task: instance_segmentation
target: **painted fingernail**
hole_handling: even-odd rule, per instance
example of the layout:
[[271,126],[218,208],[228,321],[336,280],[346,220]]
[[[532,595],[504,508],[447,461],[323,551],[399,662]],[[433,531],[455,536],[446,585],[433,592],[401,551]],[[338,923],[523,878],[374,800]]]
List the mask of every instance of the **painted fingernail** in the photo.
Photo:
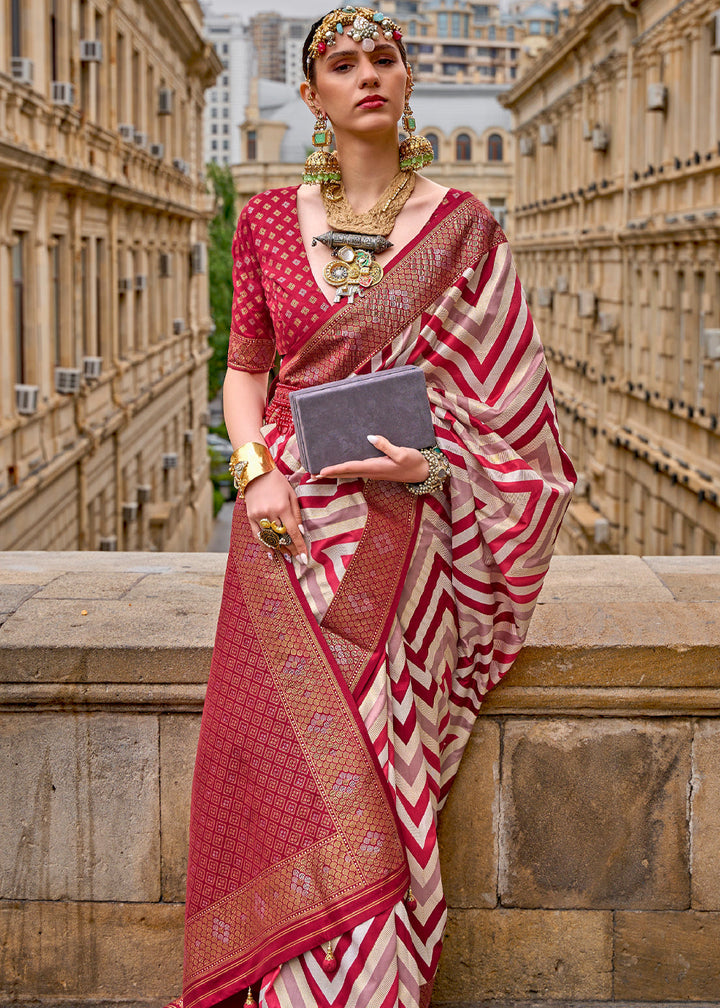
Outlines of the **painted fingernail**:
[[300,532],[303,537],[305,535],[305,531],[304,527],[302,523],[298,523],[298,528]]
[[379,439],[379,436],[375,435],[367,435],[367,439],[372,445],[376,444]]
[[299,559],[303,565],[307,565],[308,561],[307,556],[305,553],[301,553],[297,555]]

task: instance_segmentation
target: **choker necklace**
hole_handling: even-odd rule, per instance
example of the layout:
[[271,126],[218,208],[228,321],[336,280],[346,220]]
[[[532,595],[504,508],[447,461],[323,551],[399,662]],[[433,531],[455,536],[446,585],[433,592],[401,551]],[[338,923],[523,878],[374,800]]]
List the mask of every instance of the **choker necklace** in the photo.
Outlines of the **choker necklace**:
[[392,180],[375,205],[363,214],[357,214],[348,202],[342,181],[321,184],[321,193],[331,231],[312,239],[313,246],[319,241],[331,249],[333,257],[325,267],[323,275],[327,282],[337,289],[335,303],[346,297],[351,305],[356,295],[362,295],[365,288],[378,284],[383,276],[383,269],[374,259],[375,255],[392,246],[386,236],[392,231],[397,217],[413,192],[416,176],[414,171],[400,170]]

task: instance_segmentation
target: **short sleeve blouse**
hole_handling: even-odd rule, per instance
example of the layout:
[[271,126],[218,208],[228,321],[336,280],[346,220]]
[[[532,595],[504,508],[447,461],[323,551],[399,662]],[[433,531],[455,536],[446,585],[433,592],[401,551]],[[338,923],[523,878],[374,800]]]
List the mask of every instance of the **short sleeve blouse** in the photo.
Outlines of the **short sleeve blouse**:
[[253,198],[242,210],[233,244],[233,301],[227,365],[232,369],[258,373],[270,370],[277,350],[282,356],[300,345],[334,310],[315,283],[302,241],[297,212],[297,187],[267,191]]

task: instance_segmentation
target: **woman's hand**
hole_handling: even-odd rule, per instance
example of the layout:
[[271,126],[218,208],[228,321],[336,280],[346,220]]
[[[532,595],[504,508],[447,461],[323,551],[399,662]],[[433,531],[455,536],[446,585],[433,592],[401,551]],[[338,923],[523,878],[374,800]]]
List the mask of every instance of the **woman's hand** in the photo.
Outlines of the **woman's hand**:
[[247,485],[244,495],[248,517],[254,534],[258,537],[260,530],[259,520],[266,519],[284,525],[292,539],[292,546],[283,547],[289,554],[298,556],[303,563],[307,563],[306,546],[299,526],[301,514],[296,495],[285,476],[276,469],[255,478]]
[[409,483],[422,482],[428,477],[429,469],[428,462],[417,449],[394,445],[384,437],[371,435],[367,438],[374,446],[383,452],[385,457],[350,461],[322,469],[318,475],[323,477],[358,478]]

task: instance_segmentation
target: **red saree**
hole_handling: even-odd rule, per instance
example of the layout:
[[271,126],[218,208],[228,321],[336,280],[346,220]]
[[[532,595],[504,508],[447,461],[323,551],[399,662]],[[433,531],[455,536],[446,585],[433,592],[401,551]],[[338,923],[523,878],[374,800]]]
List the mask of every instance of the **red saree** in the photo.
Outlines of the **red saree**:
[[[206,1008],[261,980],[260,1005],[416,1008],[429,1002],[446,917],[435,836],[437,819],[483,696],[506,672],[521,647],[573,482],[573,469],[559,445],[551,388],[542,352],[503,234],[485,208],[469,194],[450,191],[416,240],[388,263],[383,281],[352,304],[329,305],[314,283],[300,237],[294,189],[261,194],[242,211],[234,248],[235,302],[228,366],[260,373],[271,366],[276,346],[284,356],[262,431],[277,463],[298,493],[310,556],[308,566],[271,557],[250,532],[242,503],[238,503],[198,752],[192,798],[183,995],[185,1008]],[[425,371],[439,445],[451,461],[452,474],[443,491],[417,500],[400,484],[314,478],[301,471],[287,398],[288,390],[409,362]],[[330,976],[322,968],[326,943],[331,941],[338,967]]]

